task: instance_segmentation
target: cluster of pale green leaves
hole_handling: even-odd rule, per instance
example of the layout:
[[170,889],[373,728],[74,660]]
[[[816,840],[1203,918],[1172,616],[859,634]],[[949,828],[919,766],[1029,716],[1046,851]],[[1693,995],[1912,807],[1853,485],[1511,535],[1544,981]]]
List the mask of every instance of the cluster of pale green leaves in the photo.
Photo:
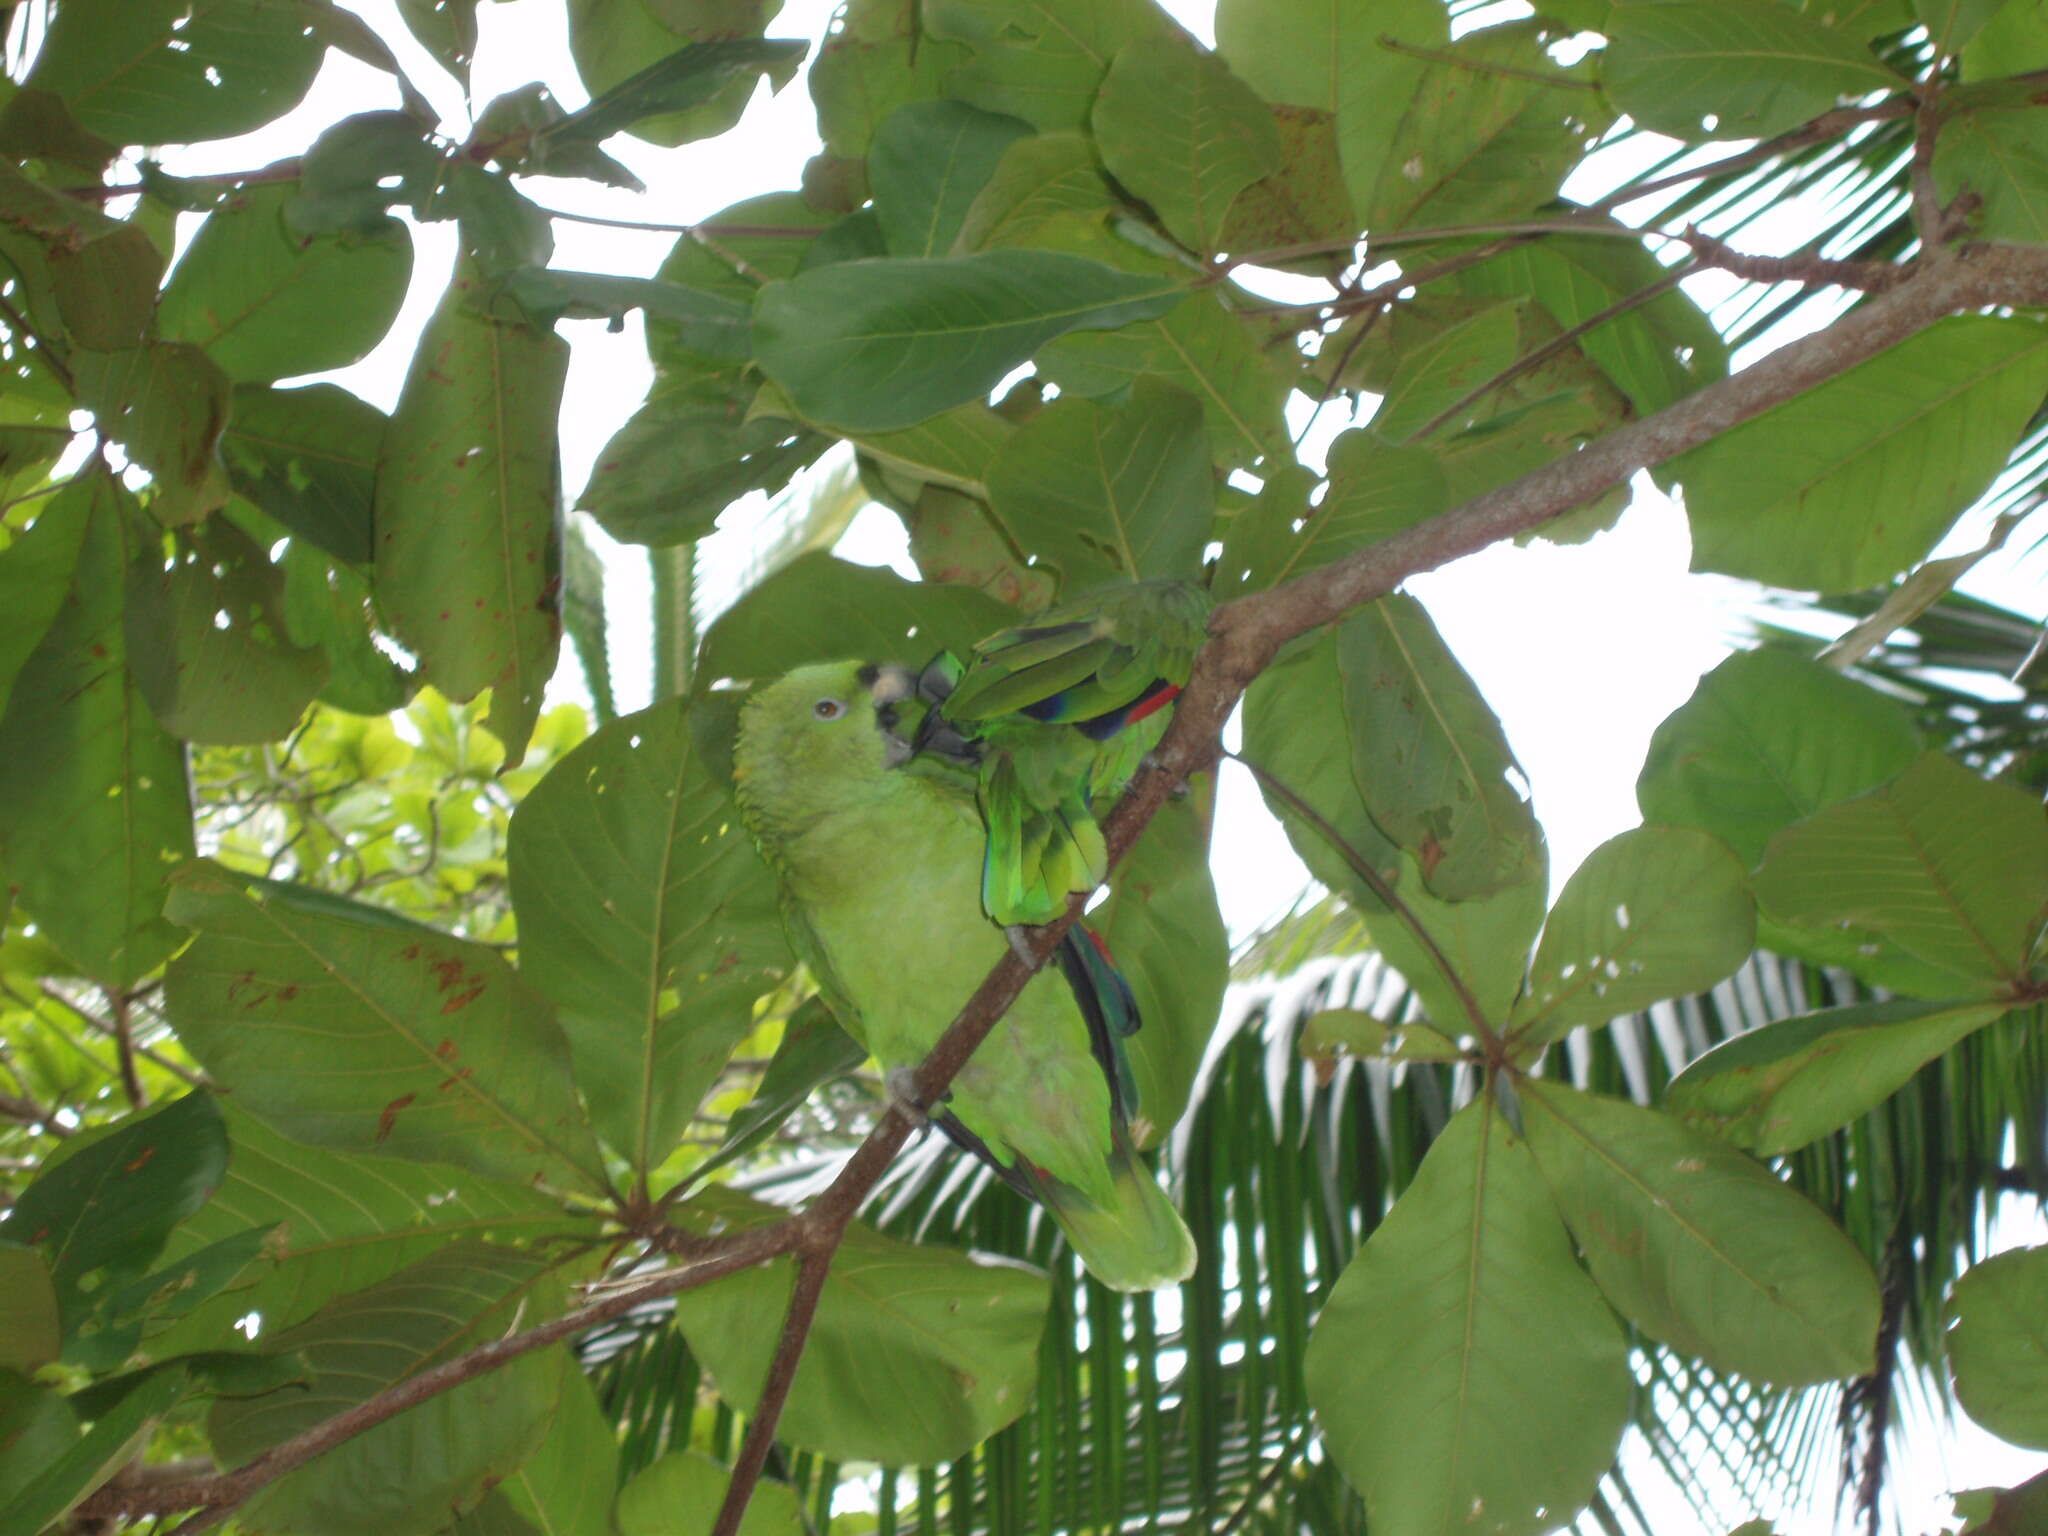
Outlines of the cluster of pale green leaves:
[[[1428,518],[1722,377],[1726,349],[1636,232],[1558,189],[1620,112],[1692,142],[1780,132],[1853,97],[1903,101],[1897,41],[1918,23],[1955,77],[1932,170],[1994,238],[2037,238],[2048,131],[2002,74],[2048,58],[2048,27],[2030,4],[1557,1],[1454,40],[1440,0],[1224,0],[1212,52],[1145,0],[853,0],[808,69],[824,146],[798,191],[764,192],[706,221],[648,281],[550,269],[551,225],[515,176],[632,177],[598,146],[620,130],[669,145],[729,128],[760,78],[791,79],[803,46],[763,39],[765,4],[577,0],[569,35],[591,104],[568,113],[535,86],[499,98],[454,142],[362,22],[317,0],[64,0],[0,110],[0,411],[0,859],[14,903],[6,976],[123,1017],[151,1009],[213,1089],[45,1145],[0,1234],[12,1318],[0,1336],[0,1487],[30,1534],[90,1493],[162,1418],[234,1466],[429,1366],[564,1307],[648,1211],[710,1236],[775,1214],[716,1179],[860,1054],[793,977],[769,878],[731,813],[728,681],[848,654],[917,662],[1105,581],[1179,575],[1229,598],[1271,587]],[[1648,1337],[1766,1382],[1839,1378],[1871,1367],[1879,1296],[1862,1256],[1761,1162],[1855,1117],[1964,1035],[2041,996],[2048,842],[2037,805],[1929,755],[1885,703],[1825,670],[1764,655],[1731,661],[1664,727],[1641,785],[1647,826],[1596,851],[1547,913],[1544,846],[1498,723],[1418,603],[1394,596],[1292,647],[1247,697],[1244,744],[1301,854],[1415,986],[1423,1020],[1328,1019],[1315,1042],[1391,1058],[1471,1060],[1478,1090],[1328,1297],[1305,1363],[1328,1454],[1363,1491],[1376,1530],[1532,1532],[1571,1517],[1614,1456],[1631,1382],[1618,1312]],[[1827,591],[1869,585],[1917,563],[2000,471],[2048,388],[2048,335],[2034,315],[1952,319],[1676,461],[1701,567]],[[694,691],[581,735],[540,708],[574,583],[552,444],[567,359],[555,320],[644,309],[657,382],[600,459],[579,503],[621,539],[679,545],[841,442],[908,531],[920,582],[808,554],[758,584],[703,637]],[[613,1495],[616,1448],[586,1380],[559,1346],[445,1392],[264,1488],[239,1517],[249,1531],[689,1530],[724,1474],[681,1448]],[[827,1460],[923,1465],[960,1456],[1023,1411],[1050,1299],[1044,1275],[855,1229],[837,1258],[780,1437]],[[1154,821],[1097,915],[1150,1021],[1134,1045],[1148,1140],[1180,1118],[1216,1016],[1226,971],[1200,792]],[[1657,1110],[1574,1090],[1538,1069],[1566,1032],[1723,977],[1758,938],[1890,987],[1895,1001],[1782,1021],[1700,1061]],[[243,178],[107,180],[118,149],[244,133],[289,109],[333,46],[394,74],[402,106],[333,123],[294,160]],[[1956,1289],[1959,1391],[1985,1423],[2037,1444],[2048,1372],[2018,1304],[2048,1260],[2037,1252],[1990,1263]],[[389,416],[335,387],[276,383],[361,357],[391,325],[411,270],[398,212],[457,223],[464,255]],[[749,1411],[775,1345],[789,1269],[771,1265],[683,1295],[677,1319],[726,1401]],[[1341,390],[1383,397],[1317,468],[1296,460],[1286,405]],[[401,0],[407,25],[466,84],[474,0]],[[1322,305],[1274,304],[1233,275],[1260,266],[1331,281]],[[749,1043],[775,1053],[751,1101],[733,1104],[726,1063]],[[53,486],[76,410],[93,416],[91,451]],[[1354,261],[1361,230],[1401,275],[1369,289]],[[685,1145],[710,1102],[730,1119],[715,1149]],[[1567,68],[1552,46],[1581,27],[1607,43]],[[171,266],[173,215],[204,217]]]

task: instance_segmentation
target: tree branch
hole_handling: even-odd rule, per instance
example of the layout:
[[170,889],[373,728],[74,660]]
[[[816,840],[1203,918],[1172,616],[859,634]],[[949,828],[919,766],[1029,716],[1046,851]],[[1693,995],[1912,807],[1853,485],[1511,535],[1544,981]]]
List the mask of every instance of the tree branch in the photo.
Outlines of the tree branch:
[[622,1288],[599,1300],[531,1329],[506,1336],[386,1388],[361,1403],[277,1445],[230,1472],[147,1487],[107,1486],[79,1505],[76,1514],[87,1517],[134,1517],[200,1507],[207,1512],[179,1529],[194,1532],[212,1528],[261,1487],[354,1436],[438,1394],[530,1352],[564,1340],[655,1300],[701,1286],[790,1252],[799,1244],[803,1218],[794,1217],[720,1238],[717,1252]]
[[806,1250],[800,1259],[782,1331],[752,1418],[731,1472],[727,1492],[710,1536],[735,1536],[774,1442],[774,1432],[804,1350],[837,1243],[845,1228],[843,1223],[823,1247]]

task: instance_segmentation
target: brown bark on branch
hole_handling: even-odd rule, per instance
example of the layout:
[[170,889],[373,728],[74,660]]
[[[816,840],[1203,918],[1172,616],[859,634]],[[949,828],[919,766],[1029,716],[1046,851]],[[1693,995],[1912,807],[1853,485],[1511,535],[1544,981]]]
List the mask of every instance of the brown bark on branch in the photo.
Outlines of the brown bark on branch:
[[[1174,788],[1218,760],[1222,727],[1246,688],[1287,642],[1395,589],[1400,582],[1565,514],[1643,468],[1663,463],[1865,361],[1950,314],[1991,306],[2048,305],[2048,248],[1987,246],[1958,249],[1952,259],[1925,264],[1827,329],[1792,342],[1743,371],[1465,504],[1295,580],[1220,606],[1166,734],[1103,825],[1111,865],[1118,863]],[[565,1339],[643,1304],[788,1254],[800,1256],[798,1281],[766,1389],[757,1409],[716,1530],[722,1536],[735,1529],[768,1450],[833,1251],[846,1227],[913,1130],[906,1113],[892,1110],[854,1152],[823,1196],[789,1219],[710,1240],[635,1234],[698,1259],[546,1324],[494,1342],[388,1389],[229,1473],[151,1489],[106,1488],[81,1505],[81,1514],[127,1515],[207,1507],[185,1530],[207,1530],[264,1484],[394,1414],[533,1349]],[[917,1097],[933,1104],[1055,948],[1083,905],[1077,896],[1057,921],[1033,930],[999,961],[959,1012],[915,1074]]]

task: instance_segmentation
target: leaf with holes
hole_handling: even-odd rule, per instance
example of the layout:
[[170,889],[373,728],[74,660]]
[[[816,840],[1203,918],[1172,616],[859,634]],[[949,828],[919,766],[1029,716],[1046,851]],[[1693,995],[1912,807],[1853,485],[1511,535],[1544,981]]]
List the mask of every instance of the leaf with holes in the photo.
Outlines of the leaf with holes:
[[162,1250],[173,1228],[205,1204],[221,1180],[228,1158],[228,1141],[218,1108],[209,1094],[193,1092],[149,1114],[130,1117],[105,1136],[39,1175],[22,1193],[12,1209],[6,1232],[46,1259],[66,1336],[74,1334],[96,1305],[94,1297],[141,1275]]
[[1669,0],[1662,4],[1618,6],[1611,17],[1602,83],[1617,105],[1644,127],[1679,138],[1769,138],[1836,106],[1838,100],[1900,89],[1906,82],[1880,63],[1862,38],[1764,0]]
[[158,549],[148,549],[130,566],[126,610],[127,636],[134,678],[163,726],[188,741],[209,744],[259,743],[285,738],[326,680],[329,668],[323,650],[293,643],[284,609],[284,574],[246,533],[219,518],[191,530],[175,530],[169,559]]
[[238,877],[209,862],[196,860],[174,876],[173,919],[199,934],[166,973],[166,1004],[181,1040],[243,1107],[289,1126],[295,1138],[343,1150],[449,1161],[495,1177],[604,1188],[602,1164],[572,1086],[567,1046],[550,1005],[495,952],[341,898],[278,883]]
[[441,307],[428,323],[385,437],[376,475],[376,595],[398,638],[419,657],[422,678],[458,701],[493,690],[487,724],[506,746],[508,769],[521,760],[559,650],[559,466],[555,437],[568,349],[553,333],[490,320],[465,307],[465,290],[475,281],[459,273]]
[[1199,401],[1166,383],[1145,379],[1124,405],[1113,407],[1083,399],[1057,400],[1016,431],[997,453],[987,469],[990,508],[1021,546],[1059,568],[1063,591],[1073,594],[1112,582],[1198,574],[1213,515],[1214,483]]
[[759,364],[805,417],[851,431],[900,428],[988,393],[1004,375],[1055,337],[1078,328],[1103,329],[1162,315],[1179,301],[1187,285],[1181,276],[1144,277],[1052,250],[1001,250],[943,259],[882,259],[837,263],[764,285],[755,304],[754,343]]
[[1575,1026],[1603,1023],[1664,998],[1704,991],[1736,969],[1755,946],[1755,909],[1741,865],[1720,841],[1696,830],[1644,826],[1618,835],[1595,849],[1567,881],[1548,918],[1514,1022],[1517,1036],[1532,1041],[1556,1038]]
[[313,81],[326,50],[297,0],[71,0],[55,14],[27,83],[61,97],[82,126],[120,145],[151,145],[225,138],[257,129],[295,106]]
[[123,612],[126,574],[142,543],[134,500],[104,471],[93,471],[74,481],[45,503],[40,518],[61,539],[67,525],[83,530],[64,603],[17,673],[0,726],[0,851],[21,905],[73,965],[103,983],[123,988],[161,963],[183,937],[161,917],[164,870],[192,853],[192,821],[183,745],[160,726],[131,674]]
[[283,184],[242,188],[207,217],[175,269],[159,303],[159,334],[200,346],[235,382],[258,382],[338,368],[360,359],[382,339],[403,303],[412,267],[411,239],[404,225],[388,218],[369,233],[296,237],[285,226],[284,209],[295,188]]

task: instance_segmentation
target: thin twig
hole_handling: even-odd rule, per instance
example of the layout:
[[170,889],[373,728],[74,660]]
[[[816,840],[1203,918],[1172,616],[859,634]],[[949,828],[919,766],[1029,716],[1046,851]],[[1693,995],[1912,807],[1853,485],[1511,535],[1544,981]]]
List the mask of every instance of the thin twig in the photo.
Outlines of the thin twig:
[[140,1079],[136,1064],[136,1045],[132,1037],[129,998],[117,989],[109,989],[108,998],[111,1014],[111,1032],[115,1043],[120,1077],[124,1093],[133,1109],[141,1109],[148,1104],[148,1095]]
[[805,1251],[798,1261],[796,1276],[781,1333],[756,1408],[733,1466],[725,1498],[710,1536],[735,1536],[772,1446],[779,1417],[801,1360],[840,1234],[834,1233],[824,1248]]
[[1625,184],[1589,206],[1588,212],[1607,213],[1625,204],[1677,186],[1745,171],[1803,146],[1834,137],[1864,123],[1908,117],[1915,111],[1915,105],[1909,98],[1897,97],[1871,106],[1836,108],[1780,135],[1700,167],[1676,172],[1642,184]]
[[1699,263],[1757,283],[1795,282],[1807,285],[1833,285],[1869,293],[1884,292],[1898,285],[1914,270],[1912,266],[1879,261],[1840,260],[1811,255],[1780,257],[1757,256],[1739,252],[1693,225],[1679,238],[1692,249]]
[[1669,292],[1696,269],[1695,264],[1684,264],[1667,272],[1662,278],[1562,331],[1459,398],[1411,436],[1416,439],[1426,439],[1485,396],[1538,367],[1547,360],[1573,345],[1579,338],[1614,319]]

